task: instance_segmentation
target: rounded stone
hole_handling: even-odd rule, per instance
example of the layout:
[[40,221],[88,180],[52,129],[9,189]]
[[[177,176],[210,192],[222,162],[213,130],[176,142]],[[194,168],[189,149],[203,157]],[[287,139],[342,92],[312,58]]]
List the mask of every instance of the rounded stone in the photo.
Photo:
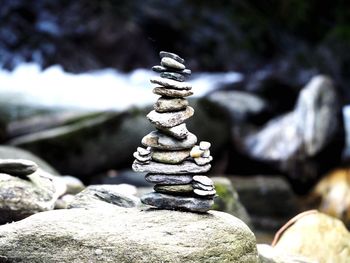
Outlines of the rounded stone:
[[208,190],[194,189],[193,192],[197,195],[202,197],[206,197],[210,198],[214,196],[216,193],[216,192],[213,188],[213,190],[206,191]]
[[213,182],[209,177],[201,175],[197,175],[193,176],[193,181],[194,181],[207,186],[213,186],[214,183]]
[[159,56],[160,54],[160,58],[168,57],[173,59],[179,62],[180,63],[184,64],[185,62],[185,60],[176,54],[174,53],[164,51],[160,51]]
[[172,97],[176,98],[180,98],[187,97],[193,95],[193,92],[189,90],[179,90],[166,88],[160,87],[156,87],[153,89],[153,93],[158,95]]
[[202,150],[209,150],[210,146],[211,148],[211,143],[210,142],[202,141],[201,141],[199,145],[199,148]]
[[183,124],[169,128],[159,127],[156,128],[158,129],[164,133],[173,137],[177,139],[182,140],[186,138],[189,133],[189,131],[188,131],[185,123],[181,123]]
[[192,182],[192,175],[182,175],[180,174],[176,175],[156,174],[148,174],[145,176],[145,180],[148,182],[156,184],[174,184],[172,185],[179,184],[188,184]]
[[151,161],[150,163],[146,164],[139,163],[135,161],[132,166],[133,170],[136,172],[156,173],[169,174],[196,174],[205,173],[209,171],[212,165],[208,164],[203,166],[198,166],[198,165],[194,163],[189,161],[185,161],[179,164],[173,165],[175,164],[165,164]]
[[168,68],[172,68],[178,70],[183,70],[185,69],[185,65],[177,61],[176,60],[169,57],[163,57],[161,60],[161,65]]
[[151,155],[147,156],[141,156],[138,152],[134,152],[133,154],[134,158],[140,162],[147,162],[151,160],[152,159]]
[[182,82],[186,80],[185,79],[184,75],[180,74],[181,73],[171,72],[162,72],[160,75],[160,77]]
[[[60,262],[64,263],[77,262],[125,262],[142,263],[151,262],[156,263],[167,262],[218,263],[216,262],[255,263],[259,262],[256,246],[255,236],[247,226],[239,219],[223,212],[213,211],[204,214],[150,209],[142,210],[135,208],[123,208],[111,205],[109,209],[94,208],[90,209],[70,209],[56,210],[37,214],[21,221],[6,225],[0,226],[0,255],[10,262]],[[96,255],[96,249],[101,249],[104,253]],[[20,240],[21,248],[17,247]]]
[[194,146],[191,150],[190,155],[191,157],[196,158],[201,157],[204,152],[204,151],[199,148],[199,146]]
[[193,188],[205,191],[210,191],[214,190],[214,186],[208,186],[201,184],[197,182],[192,182],[192,186]]
[[172,112],[160,113],[154,110],[150,112],[147,116],[148,120],[149,120],[158,127],[162,127],[169,128],[176,126],[183,123],[184,121],[193,116],[194,112],[193,108],[189,106],[187,106],[185,110],[178,111],[176,112]]
[[141,148],[143,147],[139,147],[138,146],[137,151],[140,156],[147,156],[151,154],[151,151],[149,149]]
[[207,158],[201,157],[193,158],[196,164],[201,166],[204,165],[208,164],[213,160],[212,156],[210,156]]
[[160,65],[157,65],[152,67],[152,70],[158,73],[167,72],[172,71],[170,72],[175,72],[180,74],[187,75],[187,76],[191,75],[191,70],[189,69],[180,70],[172,69],[167,68]]
[[197,138],[194,134],[190,133],[188,135],[185,140],[178,140],[174,138],[164,134],[158,131],[153,131],[144,137],[143,136],[142,143],[143,145],[152,147],[153,148],[161,150],[178,150],[189,149],[197,142]]
[[152,154],[152,160],[162,163],[173,164],[177,164],[182,162],[189,157],[190,151],[191,150],[187,150],[169,151],[162,151],[154,150]]
[[174,98],[164,97],[160,97],[154,105],[154,109],[158,112],[162,112],[160,113],[166,112],[170,112],[184,110],[188,105],[189,104],[187,100],[183,98]]
[[151,83],[157,84],[165,88],[180,90],[188,90],[192,89],[192,85],[188,82],[181,82],[170,79],[158,77],[152,77],[150,80]]
[[0,173],[4,173],[9,174],[15,176],[23,176],[31,174],[35,172],[38,168],[37,164],[32,161],[23,159],[0,159]]
[[187,194],[192,193],[193,189],[192,185],[190,184],[185,184],[183,185],[156,185],[154,186],[154,190],[159,193],[172,194]]

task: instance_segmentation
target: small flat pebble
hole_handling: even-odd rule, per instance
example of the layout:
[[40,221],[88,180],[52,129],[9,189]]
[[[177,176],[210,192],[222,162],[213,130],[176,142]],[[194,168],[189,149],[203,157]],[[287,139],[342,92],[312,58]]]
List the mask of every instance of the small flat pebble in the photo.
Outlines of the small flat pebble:
[[171,185],[180,184],[188,184],[192,182],[192,175],[182,175],[180,174],[176,175],[156,174],[148,174],[145,176],[145,180],[148,182],[156,184],[173,184]]
[[183,98],[172,98],[161,96],[154,105],[154,109],[158,112],[162,112],[160,113],[167,112],[171,112],[183,110],[189,105],[188,100],[187,100]]
[[168,57],[173,59],[177,61],[182,64],[186,63],[185,62],[185,60],[176,54],[174,53],[164,51],[160,51],[159,56],[160,54],[160,58]]
[[170,72],[174,72],[188,76],[191,75],[191,70],[187,69],[181,70],[171,69],[164,67],[160,65],[157,65],[152,67],[152,70],[158,73],[167,72],[172,71]]
[[185,65],[177,61],[176,60],[169,57],[163,57],[161,60],[161,65],[168,68],[172,68],[178,70],[183,70],[185,69]]
[[210,191],[214,190],[214,186],[206,186],[202,184],[195,182],[193,182],[192,185],[193,188],[196,189],[202,190],[205,191]]
[[179,150],[190,149],[197,142],[197,138],[194,134],[190,133],[188,135],[185,140],[178,140],[175,138],[169,136],[158,131],[152,131],[152,132],[143,137],[142,142],[143,145],[151,147],[156,149],[163,150]]
[[188,82],[181,82],[170,79],[158,77],[152,77],[150,80],[151,83],[157,84],[165,88],[167,88],[179,90],[188,90],[192,89],[192,85]]
[[132,167],[135,172],[142,172],[158,174],[160,173],[163,174],[196,174],[205,173],[209,171],[212,165],[208,164],[203,166],[198,166],[198,165],[194,163],[189,161],[185,161],[179,164],[166,164],[150,161],[150,163],[146,164],[140,163],[136,161],[135,160],[132,166]]
[[137,151],[140,156],[147,156],[151,154],[151,151],[149,149],[141,148],[143,147],[139,147],[138,146]]
[[190,197],[186,197],[170,195],[153,192],[154,193],[149,193],[141,197],[142,203],[162,209],[177,210],[181,210],[195,212],[207,212],[211,208],[214,203],[214,201],[210,199],[206,199]]
[[156,185],[154,186],[154,190],[159,193],[174,194],[188,194],[193,192],[193,188],[191,184],[186,184],[182,185]]
[[205,165],[211,162],[213,158],[211,157],[213,156],[210,156],[207,158],[202,157],[194,158],[194,160],[196,164],[202,166],[200,165]]
[[158,129],[162,131],[162,132],[175,138],[180,140],[184,139],[188,136],[189,132],[187,129],[186,124],[184,123],[181,124],[170,128],[166,128],[157,126]]
[[38,168],[37,164],[32,161],[23,159],[0,159],[0,173],[3,173],[15,176],[22,176],[29,175],[35,172]]
[[199,145],[200,149],[203,150],[210,150],[208,149],[212,146],[211,145],[210,143],[205,141],[201,141]]
[[204,150],[204,151],[201,157],[207,158],[210,157],[210,150]]
[[151,155],[147,156],[140,156],[138,152],[134,152],[133,155],[139,162],[147,162],[151,160]]
[[174,80],[174,81],[178,81],[182,82],[186,80],[185,79],[184,75],[180,74],[181,73],[171,72],[162,72],[160,75],[160,77]]
[[154,150],[152,154],[152,160],[163,163],[173,164],[177,164],[182,162],[189,157],[190,150],[169,151],[162,151]]
[[196,158],[201,157],[204,152],[204,151],[199,148],[199,146],[194,146],[191,150],[190,155],[191,157]]
[[204,197],[211,197],[215,196],[216,192],[215,190],[207,191],[198,189],[194,189],[193,191],[196,195]]
[[203,175],[197,175],[193,176],[193,181],[194,181],[207,186],[213,186],[214,184],[212,180],[208,177]]
[[180,90],[172,89],[161,87],[156,87],[153,89],[153,93],[158,95],[171,97],[178,98],[182,98],[187,97],[193,95],[193,92],[189,90]]
[[185,110],[174,112],[172,112],[160,113],[154,110],[150,112],[147,116],[148,119],[154,124],[158,127],[170,128],[178,125],[182,123],[189,118],[193,116],[194,112],[193,108],[189,106],[187,106]]

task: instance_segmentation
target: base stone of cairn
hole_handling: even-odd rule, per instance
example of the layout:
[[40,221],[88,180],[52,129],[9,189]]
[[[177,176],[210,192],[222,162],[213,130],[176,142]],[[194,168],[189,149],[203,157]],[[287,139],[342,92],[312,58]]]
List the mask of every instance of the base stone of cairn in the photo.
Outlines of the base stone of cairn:
[[160,77],[152,77],[150,82],[157,85],[152,92],[160,96],[154,105],[154,109],[147,116],[148,120],[157,128],[142,139],[142,143],[146,148],[138,147],[134,154],[135,160],[132,167],[135,172],[147,172],[145,179],[150,182],[155,184],[154,191],[141,197],[141,201],[145,204],[163,209],[199,212],[207,212],[213,204],[216,193],[213,183],[208,177],[203,174],[209,171],[211,167],[210,162],[214,159],[210,155],[210,142],[201,142],[197,145],[197,137],[188,131],[184,122],[194,115],[194,109],[189,104],[186,97],[193,95],[191,84],[184,81],[192,72],[186,68],[184,59],[173,53],[160,51],[161,64],[152,68],[155,72],[160,73]]

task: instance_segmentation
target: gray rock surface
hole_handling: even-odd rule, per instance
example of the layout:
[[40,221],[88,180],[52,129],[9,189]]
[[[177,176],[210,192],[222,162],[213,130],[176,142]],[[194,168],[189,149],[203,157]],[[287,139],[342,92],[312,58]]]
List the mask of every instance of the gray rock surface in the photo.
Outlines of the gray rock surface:
[[142,203],[162,209],[179,210],[204,213],[208,211],[212,206],[214,202],[212,199],[206,199],[176,195],[172,195],[161,193],[152,192],[144,195],[141,198]]
[[177,164],[182,162],[189,157],[190,150],[186,150],[170,151],[162,151],[154,150],[152,154],[152,160],[162,163],[169,164]]
[[188,161],[184,161],[183,163],[174,165],[170,164],[164,164],[155,162],[151,162],[148,164],[141,164],[137,162],[134,162],[132,166],[133,170],[137,172],[157,173],[172,174],[192,174],[196,173],[197,174],[204,173],[210,170],[211,166],[210,164],[205,165],[203,166],[199,166],[192,162]]
[[151,147],[156,149],[163,150],[178,150],[189,149],[195,145],[197,141],[197,137],[193,134],[192,133],[188,133],[187,137],[185,139],[181,140],[176,139],[172,137],[166,135],[158,131],[152,131],[152,132],[143,137],[142,142],[143,145]]
[[172,68],[176,70],[184,70],[186,66],[181,63],[177,61],[176,60],[169,57],[163,57],[161,60],[161,65],[165,67]]
[[188,184],[192,182],[192,176],[190,175],[172,175],[152,174],[148,174],[145,176],[145,180],[151,183],[158,184]]
[[198,157],[194,158],[195,163],[198,165],[202,166],[210,163],[213,159],[213,158],[214,157],[210,156],[205,158],[203,157]]
[[176,98],[160,97],[154,105],[154,109],[158,112],[166,112],[177,111],[185,109],[188,105],[188,100],[181,98]]
[[185,77],[181,74],[174,72],[162,72],[160,75],[160,77],[165,78],[171,79],[173,80],[182,82],[185,81]]
[[76,194],[80,192],[85,189],[85,185],[77,178],[72,176],[55,176],[56,180],[66,185],[66,189],[65,194]]
[[164,133],[171,136],[176,138],[179,139],[185,139],[189,133],[189,131],[188,131],[185,123],[181,123],[183,124],[169,128],[165,128],[159,127],[157,128],[162,131]]
[[55,210],[38,214],[16,223],[0,226],[0,254],[5,262],[29,262],[33,263],[52,262],[68,263],[93,262],[108,262],[159,263],[163,262],[216,263],[220,262],[255,263],[259,262],[254,235],[242,221],[226,213],[211,211],[205,214],[187,213],[174,211],[156,210],[140,210],[133,208],[122,208],[114,206],[109,209],[79,209]]
[[188,194],[193,192],[193,188],[191,184],[183,184],[181,185],[156,185],[154,186],[154,190],[159,193],[163,193],[168,194],[166,193],[173,194]]
[[282,250],[279,250],[275,248],[265,244],[258,244],[257,247],[259,255],[260,261],[262,263],[316,263],[316,261],[307,258],[299,255],[294,255],[286,253]]
[[188,82],[180,82],[175,80],[159,77],[152,77],[150,80],[150,82],[161,86],[164,88],[174,89],[179,90],[188,90],[192,89],[192,85]]
[[32,161],[23,159],[0,159],[0,173],[4,173],[16,176],[23,176],[31,174],[35,172],[38,168],[37,164]]
[[68,204],[68,208],[96,208],[109,207],[109,204],[127,208],[139,206],[140,202],[139,198],[136,197],[130,194],[130,195],[120,192],[120,188],[116,185],[90,185],[84,190],[75,196],[73,200]]
[[160,87],[156,87],[153,89],[153,93],[158,95],[172,97],[176,98],[180,98],[187,97],[193,95],[193,92],[189,90],[179,90],[167,88]]
[[[160,65],[155,65],[157,66],[153,66],[152,69],[154,71],[160,73],[169,71],[171,69],[162,66]],[[175,72],[185,75],[191,75],[191,70],[189,69],[185,69],[183,70],[172,70]]]
[[167,57],[171,58],[177,61],[182,64],[186,63],[185,62],[185,60],[176,54],[174,53],[164,51],[160,51],[159,56],[161,57],[159,58]]
[[175,112],[159,113],[158,112],[154,110],[150,112],[147,116],[147,117],[151,122],[157,126],[168,128],[170,128],[178,125],[182,123],[189,118],[193,116],[194,112],[193,108],[189,106],[187,106],[185,110]]

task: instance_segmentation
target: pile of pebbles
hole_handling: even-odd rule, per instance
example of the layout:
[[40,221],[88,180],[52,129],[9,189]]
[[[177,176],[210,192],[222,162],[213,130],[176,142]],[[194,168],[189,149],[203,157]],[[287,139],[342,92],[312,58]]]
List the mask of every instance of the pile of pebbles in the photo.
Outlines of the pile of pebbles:
[[210,162],[214,159],[210,155],[210,143],[202,141],[197,145],[197,137],[186,129],[185,121],[194,115],[194,110],[188,103],[187,97],[193,95],[191,84],[184,81],[192,72],[184,66],[185,60],[173,53],[160,51],[161,64],[153,67],[154,71],[160,73],[160,77],[151,78],[151,83],[156,84],[153,93],[160,95],[152,110],[147,116],[150,122],[157,128],[142,139],[142,143],[146,148],[138,147],[134,154],[135,160],[132,167],[134,171],[148,173],[145,177],[147,181],[155,184],[153,192],[142,196],[141,201],[145,204],[164,209],[204,212],[208,211],[214,203],[215,191],[212,180],[203,174],[209,171],[211,167]]

